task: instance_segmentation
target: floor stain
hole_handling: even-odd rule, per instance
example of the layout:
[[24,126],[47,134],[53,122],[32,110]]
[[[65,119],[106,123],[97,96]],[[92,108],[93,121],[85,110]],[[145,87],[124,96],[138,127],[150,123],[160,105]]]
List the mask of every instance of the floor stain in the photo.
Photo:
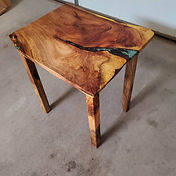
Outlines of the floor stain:
[[49,174],[47,173],[45,174],[43,175],[45,176],[49,176]]
[[4,50],[6,48],[8,48],[8,44],[4,44],[3,46]]
[[129,154],[131,151],[131,149],[125,148],[126,153]]
[[81,162],[78,166],[77,174],[80,176],[95,176],[97,172],[98,174],[100,169],[101,169],[100,165],[100,161],[97,159],[92,157],[91,159],[90,157],[90,159],[86,166],[81,164]]
[[147,122],[149,125],[155,128],[157,128],[158,127],[158,123],[156,121],[149,119],[148,118]]
[[71,170],[76,168],[76,162],[74,161],[70,161],[70,162],[66,164],[67,168],[67,172],[70,172]]
[[51,153],[49,156],[50,159],[52,159],[56,157],[57,155],[56,151],[55,153]]
[[34,172],[30,175],[33,176],[37,176],[39,175],[35,172]]

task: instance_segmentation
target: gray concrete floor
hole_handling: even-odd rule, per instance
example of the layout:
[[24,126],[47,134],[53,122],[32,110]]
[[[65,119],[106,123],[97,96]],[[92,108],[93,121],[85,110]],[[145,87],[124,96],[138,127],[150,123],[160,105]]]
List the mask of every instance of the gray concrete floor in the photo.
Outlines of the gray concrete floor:
[[39,68],[39,72],[50,103],[54,108],[49,114],[45,114],[40,107],[38,100],[29,81],[21,61],[17,52],[8,38],[9,34],[50,11],[60,5],[56,2],[44,0],[20,0],[15,2],[14,7],[0,17],[0,127],[0,176],[102,176],[176,176],[176,53],[175,55],[176,43],[157,37],[156,36],[140,55],[137,69],[130,111],[127,113],[122,112],[121,103],[122,85],[124,73],[124,68],[100,94],[101,102],[101,128],[103,143],[97,150],[90,145],[89,133],[85,100],[85,96],[63,81],[54,77],[44,70]]

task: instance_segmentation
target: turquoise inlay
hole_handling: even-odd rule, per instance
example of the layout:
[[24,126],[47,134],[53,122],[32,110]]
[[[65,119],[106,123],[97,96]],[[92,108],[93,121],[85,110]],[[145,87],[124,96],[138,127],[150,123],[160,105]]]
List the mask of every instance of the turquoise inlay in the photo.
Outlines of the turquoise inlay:
[[138,52],[139,51],[131,50],[126,49],[126,51],[121,51],[124,55],[128,55],[131,60]]
[[20,47],[16,46],[14,47],[19,50],[20,50]]
[[77,48],[93,52],[100,51],[107,51],[111,54],[112,54],[123,57],[124,58],[128,60],[128,59],[132,59],[138,52],[139,51],[134,50],[119,48],[111,48],[95,47],[84,47],[78,44],[71,42],[73,41],[64,40],[60,38],[56,35],[54,35],[54,38],[58,40],[60,40],[73,46],[77,47]]

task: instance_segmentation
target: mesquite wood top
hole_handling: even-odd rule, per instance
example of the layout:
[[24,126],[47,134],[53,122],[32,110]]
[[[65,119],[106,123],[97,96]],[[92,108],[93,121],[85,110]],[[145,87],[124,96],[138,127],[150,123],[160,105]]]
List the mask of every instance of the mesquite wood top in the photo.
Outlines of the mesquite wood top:
[[13,41],[15,46],[24,56],[38,64],[56,76],[68,82],[75,87],[87,94],[94,95],[100,91],[119,71],[126,63],[126,62],[143,49],[146,44],[150,41],[154,34],[151,30],[143,27],[118,22],[86,11],[80,8],[71,5],[65,4],[37,20],[15,32],[10,35],[11,40]]

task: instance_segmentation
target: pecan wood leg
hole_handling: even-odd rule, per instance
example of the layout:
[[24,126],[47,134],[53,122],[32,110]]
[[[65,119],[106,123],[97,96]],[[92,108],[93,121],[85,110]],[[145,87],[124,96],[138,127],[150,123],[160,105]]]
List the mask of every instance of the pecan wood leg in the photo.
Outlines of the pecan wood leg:
[[94,146],[97,147],[100,145],[100,140],[101,136],[100,131],[100,116],[99,99],[99,95],[94,96],[94,97],[87,95],[86,96],[86,100],[88,112],[88,117],[90,133],[91,141]]
[[123,111],[127,112],[129,109],[130,103],[132,92],[134,80],[136,69],[137,62],[138,56],[137,54],[135,57],[128,62],[127,61],[126,67],[124,81],[123,93],[122,98],[122,103]]
[[48,101],[43,87],[41,81],[34,63],[30,60],[26,58],[21,54],[20,53],[21,59],[22,60],[28,75],[32,84],[34,88],[34,90],[39,99],[41,106],[46,113],[48,113],[50,111],[50,107]]

